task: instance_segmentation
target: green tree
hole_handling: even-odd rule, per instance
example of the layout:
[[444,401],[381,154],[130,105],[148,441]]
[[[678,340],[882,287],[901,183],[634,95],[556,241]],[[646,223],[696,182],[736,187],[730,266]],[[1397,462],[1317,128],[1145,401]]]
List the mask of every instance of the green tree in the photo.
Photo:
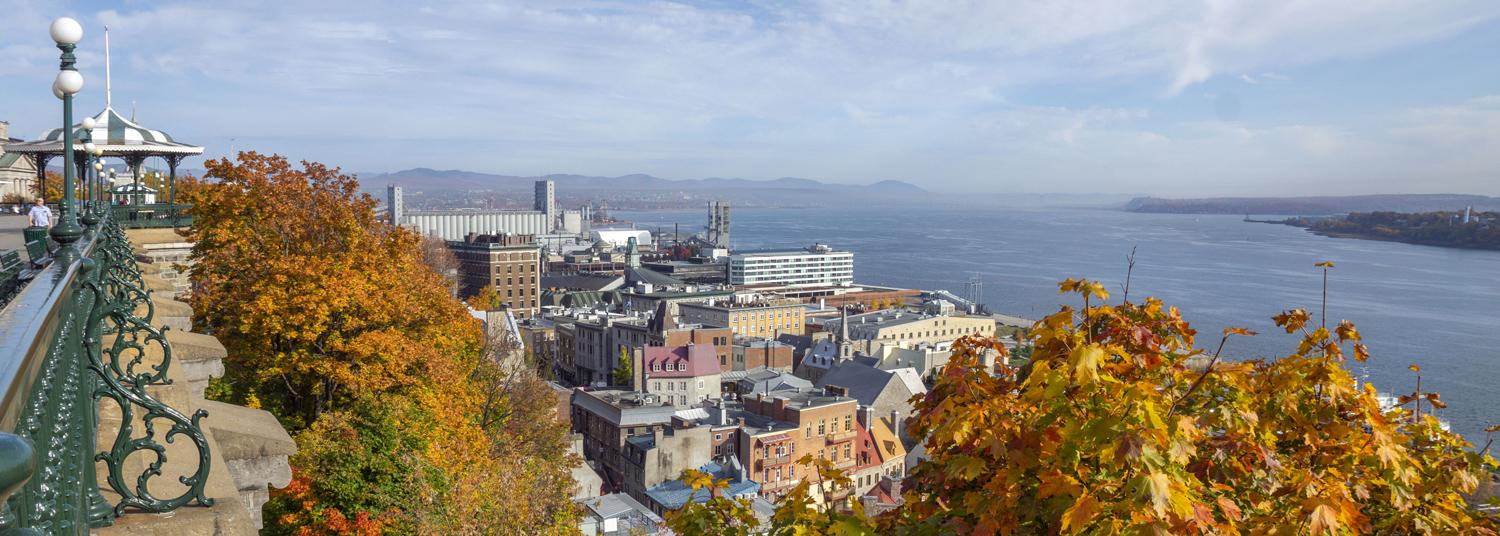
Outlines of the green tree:
[[613,372],[612,380],[615,385],[632,385],[634,380],[633,360],[629,348],[621,346],[616,366]]

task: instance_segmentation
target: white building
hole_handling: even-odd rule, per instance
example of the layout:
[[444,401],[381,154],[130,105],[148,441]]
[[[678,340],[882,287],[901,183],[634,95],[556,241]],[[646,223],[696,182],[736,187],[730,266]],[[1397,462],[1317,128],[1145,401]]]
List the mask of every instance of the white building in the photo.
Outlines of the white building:
[[594,242],[603,241],[615,248],[625,248],[631,238],[635,238],[639,247],[650,247],[654,244],[650,231],[635,229],[595,229],[590,231],[590,237]]
[[790,286],[828,286],[853,284],[853,254],[846,251],[838,251],[820,243],[801,250],[760,251],[735,253],[729,256],[729,282],[734,285],[759,285],[766,284]]

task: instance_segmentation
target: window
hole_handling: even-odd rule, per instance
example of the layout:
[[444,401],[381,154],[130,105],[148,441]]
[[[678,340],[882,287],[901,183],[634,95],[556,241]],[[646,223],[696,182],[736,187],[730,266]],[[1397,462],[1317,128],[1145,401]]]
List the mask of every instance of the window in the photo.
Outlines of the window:
[[826,420],[820,420],[818,427],[818,436],[822,436],[827,434],[826,427]]
[[806,427],[805,430],[805,438],[811,438],[812,436],[812,426],[810,422]]
[[852,431],[852,416],[846,415],[844,418],[844,431],[847,432]]
[[722,433],[715,433],[714,436],[714,440],[717,441],[721,441],[722,439]]
[[654,363],[653,362],[652,367],[653,372],[659,372],[661,371],[661,367],[660,363]]
[[683,381],[679,381],[679,390],[684,391],[688,390],[687,389],[687,383],[684,379]]
[[851,445],[845,443],[843,450],[843,455],[846,460],[851,459]]
[[704,380],[700,379],[697,382],[697,388],[702,390],[705,386]]

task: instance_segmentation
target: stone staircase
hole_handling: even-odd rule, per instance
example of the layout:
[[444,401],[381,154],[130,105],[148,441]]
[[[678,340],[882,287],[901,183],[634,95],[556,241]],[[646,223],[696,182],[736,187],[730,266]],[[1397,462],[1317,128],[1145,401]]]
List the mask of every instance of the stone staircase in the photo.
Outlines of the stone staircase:
[[[206,400],[203,395],[209,379],[223,375],[225,348],[214,336],[192,332],[192,309],[178,299],[188,292],[187,276],[180,266],[191,246],[168,229],[128,231],[142,267],[146,286],[151,289],[155,324],[169,326],[165,335],[172,348],[173,362],[167,371],[172,383],[153,387],[150,394],[188,416],[203,408],[209,415],[201,421],[210,451],[210,471],[204,493],[216,503],[210,507],[188,504],[168,513],[154,514],[129,510],[111,526],[91,531],[99,535],[254,535],[263,526],[261,509],[269,496],[269,487],[283,487],[291,481],[288,457],[295,452],[295,443],[274,417],[266,411]],[[149,491],[157,497],[177,497],[187,489],[177,477],[191,475],[198,467],[198,450],[190,441],[180,439],[172,443],[164,443],[167,461],[160,475],[151,480]],[[112,400],[100,403],[98,449],[108,450],[122,425],[122,411]],[[127,458],[125,472],[127,485],[134,485],[135,477],[147,469],[148,456],[138,453]],[[102,462],[97,465],[101,491],[112,505],[119,499],[107,484],[107,469]],[[146,363],[161,362],[161,350],[148,347]],[[142,431],[139,411],[135,414],[133,427],[138,438]]]

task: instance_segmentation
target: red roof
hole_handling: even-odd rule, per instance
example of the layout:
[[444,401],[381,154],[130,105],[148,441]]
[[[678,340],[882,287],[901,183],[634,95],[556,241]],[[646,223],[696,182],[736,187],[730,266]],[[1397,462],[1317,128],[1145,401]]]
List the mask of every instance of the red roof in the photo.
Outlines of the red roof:
[[669,347],[661,346],[646,346],[644,353],[644,372],[652,378],[685,378],[720,374],[720,370],[715,347],[707,344],[692,344],[684,346]]

